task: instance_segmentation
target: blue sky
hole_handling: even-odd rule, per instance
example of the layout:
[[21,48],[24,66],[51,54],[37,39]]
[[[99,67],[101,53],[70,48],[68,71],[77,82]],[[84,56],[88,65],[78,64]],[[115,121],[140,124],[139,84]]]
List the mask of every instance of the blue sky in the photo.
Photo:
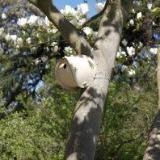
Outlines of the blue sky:
[[[55,5],[58,6],[56,7],[60,9],[64,8],[65,5],[71,5],[72,7],[76,7],[78,3],[79,4],[84,2],[84,0],[53,0]],[[87,0],[87,1],[89,5],[89,11],[90,11],[88,15],[89,17],[94,15],[95,14],[96,14],[95,4],[96,0]]]

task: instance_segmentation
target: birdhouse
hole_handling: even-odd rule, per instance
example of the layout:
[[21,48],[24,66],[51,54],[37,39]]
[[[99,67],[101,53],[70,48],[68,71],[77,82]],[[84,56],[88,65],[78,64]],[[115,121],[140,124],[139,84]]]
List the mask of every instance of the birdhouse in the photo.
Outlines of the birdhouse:
[[84,88],[90,85],[91,82],[93,82],[95,74],[95,65],[93,61],[90,57],[83,55],[78,55],[74,56],[73,55],[69,56],[66,56],[58,61],[56,65],[55,72],[56,79],[57,81],[63,88],[71,90],[78,87],[83,88]]

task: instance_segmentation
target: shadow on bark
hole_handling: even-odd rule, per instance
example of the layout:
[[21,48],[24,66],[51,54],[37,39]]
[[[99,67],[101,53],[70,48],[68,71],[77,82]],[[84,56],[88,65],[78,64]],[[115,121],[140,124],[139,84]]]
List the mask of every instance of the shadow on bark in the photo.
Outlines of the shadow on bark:
[[146,151],[145,155],[144,160],[159,160],[160,158],[160,111],[159,111],[156,116],[153,122],[153,126],[152,124],[151,129],[152,130],[149,136],[149,142],[148,149]]
[[116,5],[111,5],[109,9],[108,7],[108,12],[110,13],[107,13],[103,16],[106,16],[102,18],[101,27],[101,31],[102,29],[104,33],[99,35],[96,39],[96,42],[100,40],[104,40],[107,37],[112,33],[114,32],[119,33],[121,33],[120,29],[122,25],[122,21],[121,20],[119,11],[117,7],[120,7]]
[[[105,97],[105,95],[98,93],[97,93],[96,89],[92,88],[88,88],[84,93],[80,99],[80,101],[75,111],[75,115],[71,130],[71,134],[70,135],[66,152],[66,155],[69,155],[69,157],[75,156],[79,160],[93,160],[95,156],[89,153],[93,153],[94,150],[95,152],[96,140],[100,126],[101,119],[102,109],[98,102],[103,100]],[[65,159],[69,158],[69,160],[73,158],[70,158],[66,157]]]

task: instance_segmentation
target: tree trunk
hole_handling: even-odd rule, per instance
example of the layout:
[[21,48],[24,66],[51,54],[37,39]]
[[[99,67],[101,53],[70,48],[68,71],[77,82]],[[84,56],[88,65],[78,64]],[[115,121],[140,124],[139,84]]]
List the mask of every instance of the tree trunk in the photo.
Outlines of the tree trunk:
[[160,47],[159,45],[157,56],[157,79],[158,95],[158,111],[156,116],[153,122],[153,123],[149,137],[149,140],[148,145],[145,152],[143,160],[160,160]]
[[97,135],[98,135],[101,122],[103,109],[108,88],[110,78],[116,55],[117,50],[119,46],[122,29],[122,17],[121,0],[112,1],[108,6],[104,14],[100,24],[97,40],[95,44],[94,54],[94,60],[97,66],[97,70],[95,78],[91,86],[86,89],[80,99],[76,107],[74,116],[70,135],[66,149],[65,159],[70,160],[92,160],[94,159],[96,144]]

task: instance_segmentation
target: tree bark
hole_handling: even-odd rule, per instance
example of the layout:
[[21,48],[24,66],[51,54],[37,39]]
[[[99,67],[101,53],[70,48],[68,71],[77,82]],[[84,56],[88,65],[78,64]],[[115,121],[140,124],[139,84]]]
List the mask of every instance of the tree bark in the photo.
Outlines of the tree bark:
[[145,151],[144,155],[143,160],[160,160],[160,46],[158,46],[157,61],[157,79],[158,95],[158,111],[156,116],[153,122],[151,129],[151,131],[149,136],[148,145]]

